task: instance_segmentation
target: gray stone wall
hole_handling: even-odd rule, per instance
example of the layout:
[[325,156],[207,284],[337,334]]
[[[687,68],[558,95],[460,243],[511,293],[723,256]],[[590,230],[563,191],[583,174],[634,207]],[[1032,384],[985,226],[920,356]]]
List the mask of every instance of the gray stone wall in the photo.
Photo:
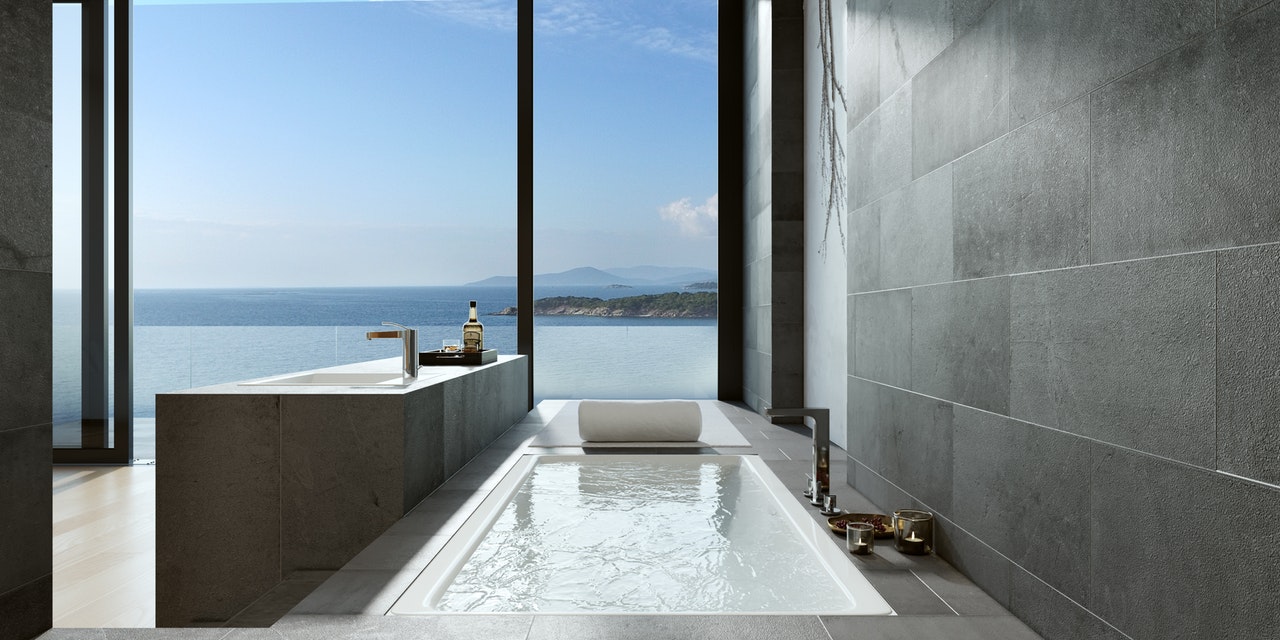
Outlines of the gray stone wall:
[[746,403],[758,412],[770,404],[771,392],[771,230],[770,206],[772,159],[770,87],[771,31],[761,28],[761,20],[769,18],[769,4],[756,1],[746,3],[744,26],[744,85],[745,91],[744,126],[746,139],[744,145],[744,307],[743,311],[744,331],[743,396]]
[[746,13],[745,63],[746,81],[745,209],[744,292],[744,400],[757,412],[768,406],[801,406],[804,400],[804,184],[803,17],[801,0],[785,0],[771,3],[749,2]]
[[52,9],[48,0],[14,0],[0,3],[0,640],[32,638],[52,625],[51,451],[52,417],[51,342],[52,239],[51,168]]
[[939,552],[1047,639],[1264,637],[1273,632],[1280,594],[1280,183],[1280,2],[982,0],[850,1],[850,67],[849,444],[851,484],[885,509],[920,506],[940,516]]

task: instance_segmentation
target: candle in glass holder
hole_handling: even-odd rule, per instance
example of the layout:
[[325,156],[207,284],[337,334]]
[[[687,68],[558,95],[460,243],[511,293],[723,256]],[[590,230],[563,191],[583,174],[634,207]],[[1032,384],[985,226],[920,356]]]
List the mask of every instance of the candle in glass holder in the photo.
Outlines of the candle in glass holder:
[[875,526],[868,523],[854,522],[847,522],[846,527],[847,547],[850,552],[856,555],[866,555],[872,553],[874,549],[874,542]]
[[926,555],[932,552],[932,533],[933,515],[925,511],[907,509],[894,511],[893,523],[895,542],[895,548],[902,553],[920,555]]

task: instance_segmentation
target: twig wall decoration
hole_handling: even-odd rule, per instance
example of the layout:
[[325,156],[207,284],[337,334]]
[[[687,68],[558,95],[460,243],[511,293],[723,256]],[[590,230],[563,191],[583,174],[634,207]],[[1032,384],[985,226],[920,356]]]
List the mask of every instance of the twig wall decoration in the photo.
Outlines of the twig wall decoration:
[[838,128],[836,106],[843,110],[847,104],[842,84],[836,74],[836,65],[834,47],[834,22],[832,16],[831,0],[819,0],[819,44],[823,70],[819,130],[819,145],[821,156],[821,177],[826,188],[825,201],[826,216],[823,239],[820,252],[826,255],[829,232],[833,216],[839,234],[841,250],[845,250],[845,235],[842,218],[846,202],[846,186],[841,169],[844,165],[846,157]]

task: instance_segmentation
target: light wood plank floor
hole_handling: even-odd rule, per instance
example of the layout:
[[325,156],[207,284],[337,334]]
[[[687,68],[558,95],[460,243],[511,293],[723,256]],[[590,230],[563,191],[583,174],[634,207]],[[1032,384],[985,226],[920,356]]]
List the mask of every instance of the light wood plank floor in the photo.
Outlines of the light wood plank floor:
[[53,472],[53,623],[55,627],[155,627],[155,466],[55,466]]

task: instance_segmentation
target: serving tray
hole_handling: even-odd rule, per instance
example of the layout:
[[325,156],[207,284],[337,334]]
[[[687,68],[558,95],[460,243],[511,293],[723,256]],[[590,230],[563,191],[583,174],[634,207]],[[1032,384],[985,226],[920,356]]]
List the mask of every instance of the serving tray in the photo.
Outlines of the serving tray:
[[845,523],[851,522],[864,522],[876,525],[875,538],[893,537],[892,518],[883,514],[863,513],[846,513],[828,518],[829,527],[838,534],[847,534]]
[[498,353],[496,349],[486,349],[479,352],[470,352],[456,351],[448,352],[441,350],[428,351],[419,353],[419,362],[420,366],[466,365],[470,366],[487,364],[496,362]]

